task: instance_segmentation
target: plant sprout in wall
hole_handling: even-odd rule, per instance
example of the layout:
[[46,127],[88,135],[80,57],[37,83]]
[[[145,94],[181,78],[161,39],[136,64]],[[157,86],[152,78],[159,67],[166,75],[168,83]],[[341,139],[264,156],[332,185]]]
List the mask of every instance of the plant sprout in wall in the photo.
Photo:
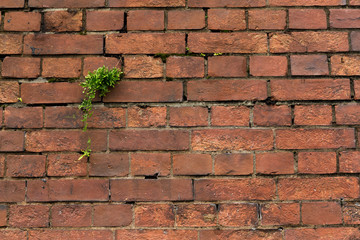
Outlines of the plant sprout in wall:
[[[83,88],[83,92],[85,96],[79,108],[83,111],[83,118],[82,120],[84,123],[83,131],[87,131],[88,123],[88,119],[93,115],[92,106],[92,102],[98,92],[100,97],[104,97],[109,91],[110,93],[110,88],[114,87],[117,81],[121,80],[123,73],[119,69],[115,67],[109,70],[107,67],[103,66],[92,72],[89,72],[87,76],[85,77],[85,81],[80,84]],[[83,155],[79,159],[79,160],[86,156],[89,157],[91,152],[91,140],[89,137],[87,144],[87,148],[83,151]]]

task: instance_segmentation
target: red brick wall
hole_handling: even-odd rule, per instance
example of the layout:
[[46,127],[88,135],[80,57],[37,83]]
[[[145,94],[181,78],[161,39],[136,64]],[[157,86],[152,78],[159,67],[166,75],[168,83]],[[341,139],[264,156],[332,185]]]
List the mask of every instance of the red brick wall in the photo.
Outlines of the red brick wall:
[[[360,239],[359,175],[360,171],[359,133],[360,119],[360,0],[90,0],[0,0],[1,15],[0,36],[1,77],[0,88],[0,240],[46,240],[50,239],[91,240],[165,239],[170,240],[255,240],[266,239],[277,240]],[[82,133],[81,113],[77,108],[83,97],[79,83],[87,73],[103,65],[122,68],[126,77],[104,99],[97,99],[88,132]],[[78,160],[89,135],[92,140],[92,156]]]

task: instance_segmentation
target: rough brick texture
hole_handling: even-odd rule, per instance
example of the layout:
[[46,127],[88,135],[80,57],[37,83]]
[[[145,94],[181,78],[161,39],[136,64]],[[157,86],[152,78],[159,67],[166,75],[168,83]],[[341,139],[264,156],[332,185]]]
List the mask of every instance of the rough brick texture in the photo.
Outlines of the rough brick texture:
[[[360,240],[360,100],[360,0],[0,0],[0,240],[215,240]],[[96,97],[87,132],[83,132],[82,111],[78,108],[84,97],[83,90],[79,84],[91,72],[102,66],[121,69],[124,77],[105,97]],[[91,157],[79,158],[91,137]]]

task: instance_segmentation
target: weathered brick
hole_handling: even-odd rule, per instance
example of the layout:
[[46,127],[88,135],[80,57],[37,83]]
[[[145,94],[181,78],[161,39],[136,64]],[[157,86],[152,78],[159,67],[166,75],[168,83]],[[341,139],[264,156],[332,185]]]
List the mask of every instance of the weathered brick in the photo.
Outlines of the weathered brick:
[[348,79],[291,79],[286,80],[280,79],[272,80],[271,79],[270,84],[272,95],[276,100],[343,100],[350,99],[350,83]]
[[216,226],[216,206],[213,204],[186,204],[182,205],[177,205],[176,218],[176,220],[177,226],[186,227],[207,227]]
[[298,203],[269,203],[267,204],[261,205],[261,217],[262,215],[261,225],[269,226],[278,225],[296,225],[300,223],[300,207]]
[[359,203],[357,202],[344,202],[342,208],[344,223],[347,224],[359,224],[360,222],[360,217],[358,213],[360,209]]
[[19,93],[19,86],[18,82],[14,81],[0,81],[0,103],[15,103],[18,101]]
[[169,110],[169,115],[170,117],[169,122],[170,126],[207,126],[208,124],[208,109],[203,107],[171,107]]
[[294,172],[294,157],[293,153],[289,152],[270,152],[266,153],[260,153],[256,154],[256,172],[262,174],[293,174]]
[[116,240],[123,240],[144,239],[151,239],[176,240],[191,240],[195,239],[199,236],[198,235],[197,231],[193,230],[139,230],[135,229],[133,230],[129,230],[126,229],[122,230],[117,230],[116,233]]
[[257,222],[258,221],[257,216],[257,209],[256,204],[221,204],[219,207],[218,219],[220,225],[222,226],[231,227],[254,226]]
[[173,205],[167,204],[140,204],[142,205],[137,205],[134,210],[135,218],[135,226],[138,227],[173,227],[175,223],[175,210]]
[[4,177],[5,173],[5,155],[0,155],[0,177]]
[[106,53],[113,54],[154,54],[161,53],[165,54],[176,53],[185,53],[185,34],[181,33],[126,33],[122,34],[108,34],[106,37]]
[[325,55],[292,55],[290,59],[291,63],[291,74],[294,75],[312,75],[310,76],[319,75],[329,75],[329,70],[327,56]]
[[336,55],[331,57],[331,70],[332,75],[348,76],[355,75],[360,75],[360,71],[357,67],[360,63],[360,56],[358,55],[352,55],[348,56],[344,55]]
[[286,76],[287,72],[288,66],[287,58],[284,56],[251,56],[250,59],[250,74],[253,76]]
[[[188,33],[188,45],[191,52],[202,53],[267,53],[267,37],[265,33],[255,33],[237,32],[235,33]],[[237,44],[228,44],[235,42]]]
[[275,182],[273,179],[265,178],[244,178],[240,179],[205,179],[195,180],[194,190],[195,192],[195,201],[231,201],[262,200],[271,200],[275,198]]
[[280,30],[285,28],[286,26],[286,11],[284,10],[261,9],[260,9],[258,10],[249,10],[249,29],[258,30],[271,29]]
[[45,117],[44,126],[47,128],[79,128],[83,126],[83,124],[81,120],[82,119],[82,115],[81,110],[76,107],[70,107],[56,106],[54,107],[46,107],[45,110]]
[[351,32],[350,36],[351,42],[351,46],[352,50],[357,51],[359,51],[360,49],[360,32],[358,31],[353,31],[355,32]]
[[240,9],[209,9],[208,12],[208,29],[217,30],[243,30],[246,28],[245,11]]
[[0,181],[0,202],[21,202],[25,200],[25,181],[24,181],[2,180],[4,181]]
[[[8,207],[5,205],[0,205],[0,226],[2,227],[7,225],[7,217]],[[1,233],[0,231],[0,235],[1,237]]]
[[21,54],[23,50],[22,49],[22,44],[23,36],[20,34],[0,34],[0,42],[2,43],[0,46],[0,54]]
[[359,197],[359,191],[358,178],[354,177],[325,177],[319,178],[287,178],[279,179],[278,186],[278,192],[280,200],[325,200],[345,198],[346,199],[353,199]]
[[79,58],[44,58],[43,61],[42,66],[43,70],[42,72],[42,76],[46,78],[54,77],[61,78],[75,78],[80,77],[81,73],[81,59]]
[[189,7],[208,7],[206,8],[214,7],[264,7],[266,4],[266,0],[250,0],[252,1],[246,0],[198,0],[189,0],[188,3]]
[[115,67],[120,67],[121,65],[121,60],[117,58],[113,57],[85,57],[84,59],[83,74],[84,76],[88,75],[89,72],[92,72],[103,66],[108,67],[108,69],[111,69]]
[[149,56],[125,56],[124,59],[124,69],[125,77],[128,78],[159,78],[163,77],[164,73],[164,65],[161,59],[162,58],[156,58]]
[[[192,133],[192,138],[191,142],[193,150],[198,151],[208,151],[231,150],[271,150],[273,147],[273,135],[271,130],[260,129],[206,129],[202,130],[194,130]],[[259,142],[258,139],[263,139]]]
[[326,29],[327,27],[327,18],[324,9],[311,9],[307,8],[305,9],[289,9],[289,28],[294,29]]
[[222,230],[203,230],[201,231],[200,232],[200,240],[220,240],[224,239],[231,240],[244,239],[257,240],[261,240],[265,239],[270,240],[277,240],[282,239],[282,234],[280,231],[276,230]]
[[129,11],[127,17],[127,30],[163,30],[165,26],[164,21],[164,11],[154,10],[135,10],[133,11]]
[[208,175],[212,173],[212,159],[210,154],[174,154],[173,157],[173,174],[176,175]]
[[56,227],[84,227],[91,226],[91,217],[92,207],[88,205],[68,204],[70,205],[54,205],[51,210],[51,226]]
[[301,32],[281,33],[277,33],[271,34],[270,39],[270,53],[303,52],[343,52],[349,50],[348,37],[347,32],[336,32],[332,31],[320,32],[314,32],[311,31],[307,32]]
[[217,56],[213,57],[209,57],[208,60],[208,75],[214,77],[243,77],[247,76],[247,62],[246,57],[240,56]]
[[132,175],[137,176],[151,176],[155,175],[162,176],[169,176],[170,174],[171,164],[170,153],[132,153],[131,156],[131,169]]
[[255,105],[254,109],[253,110],[253,121],[255,125],[260,126],[290,126],[292,121],[291,116],[291,110],[289,106],[285,105],[274,106],[268,105]]
[[124,11],[115,10],[113,11],[87,11],[86,16],[86,29],[89,31],[108,31],[121,30],[124,26]]
[[359,28],[360,26],[360,19],[359,21],[360,15],[360,10],[358,9],[330,9],[330,26],[334,28]]
[[52,179],[44,181],[40,180],[32,180],[27,182],[27,202],[46,202],[69,201],[108,201],[109,197],[109,181],[105,179]]
[[342,105],[338,105],[335,107],[336,121],[337,124],[346,125],[360,124],[360,115],[359,111],[360,109],[360,105],[356,104],[340,104]]
[[31,230],[28,232],[29,240],[49,240],[47,239],[59,240],[63,239],[72,240],[84,239],[89,240],[96,240],[100,239],[105,240],[113,240],[113,232],[110,230],[63,230],[48,229],[44,230]]
[[44,13],[44,30],[50,32],[60,32],[81,31],[82,29],[82,19],[83,15],[81,11],[50,11]]
[[24,2],[26,1],[22,0],[4,0],[0,2],[0,8],[20,8],[24,7]]
[[44,55],[73,54],[103,54],[103,36],[99,35],[86,35],[64,34],[29,34],[24,37],[24,54],[40,55]]
[[125,108],[105,107],[94,107],[93,109],[93,113],[91,117],[88,121],[88,127],[91,128],[118,128],[125,127],[126,125],[126,110]]
[[108,154],[100,153],[94,153],[90,155],[89,174],[91,176],[125,176],[129,174],[129,159],[128,154],[118,153],[106,153]]
[[345,152],[340,152],[339,157],[339,172],[348,173],[356,173],[360,172],[360,152],[356,151],[343,151]]
[[110,180],[111,188],[111,197],[112,201],[176,201],[193,200],[193,191],[191,181],[190,179],[123,179],[118,179],[116,180]]
[[120,204],[122,205],[109,204],[111,205],[100,205],[94,206],[94,210],[93,215],[94,226],[105,226],[103,227],[109,226],[107,227],[114,226],[127,226],[131,224],[132,220],[132,206],[130,205]]
[[349,3],[351,5],[360,5],[360,1],[358,0],[350,0]]
[[167,29],[171,30],[174,29],[201,29],[205,27],[205,12],[202,10],[176,10],[172,11],[168,11],[168,22]]
[[14,227],[22,228],[27,227],[48,227],[49,221],[49,211],[50,207],[45,205],[11,205],[9,209],[9,226]]
[[29,31],[40,31],[41,23],[41,13],[37,12],[7,12],[5,13],[4,22],[4,30],[7,31],[18,31],[22,32]]
[[347,5],[345,4],[347,3],[342,0],[324,0],[320,1],[316,0],[295,0],[291,1],[285,0],[269,0],[269,5],[272,6],[334,6]]
[[241,153],[237,154],[222,154],[215,156],[215,160],[214,167],[215,175],[249,175],[253,173],[253,155],[248,153]]
[[20,152],[24,150],[24,132],[20,131],[0,131],[0,151],[9,152]]
[[262,80],[197,80],[195,81],[189,81],[187,87],[187,92],[188,100],[195,101],[221,101],[244,100],[263,100],[267,98],[267,94],[266,81]]
[[328,224],[326,225],[335,224],[341,224],[342,222],[342,216],[340,204],[336,202],[313,202],[315,203],[309,202],[311,203],[307,202],[306,203],[302,203],[302,220],[303,224],[319,225],[323,225]]
[[5,119],[4,124],[7,128],[42,128],[43,124],[43,111],[41,107],[29,107],[21,108],[11,107],[7,107],[6,109],[5,107],[4,115]]
[[213,106],[211,109],[211,125],[214,126],[249,126],[250,116],[250,110],[248,107],[244,106]]
[[161,127],[166,125],[166,111],[167,113],[166,107],[139,107],[135,106],[133,107],[129,107],[128,110],[128,127]]
[[298,172],[300,173],[313,174],[327,174],[334,173],[338,170],[336,170],[337,166],[336,153],[334,152],[300,152],[298,155]]
[[3,77],[18,78],[37,78],[40,74],[40,58],[14,57],[6,57],[3,62],[2,65],[2,71],[1,73]]
[[87,159],[83,158],[79,161],[80,154],[49,154],[48,156],[47,171],[47,176],[86,176],[87,174]]
[[6,175],[9,177],[41,177],[45,176],[46,155],[7,155],[6,160],[7,168]]
[[90,1],[84,0],[68,0],[64,2],[64,1],[59,2],[58,0],[29,0],[29,7],[40,8],[85,8],[100,7],[104,7],[105,5],[105,1],[103,0],[95,0],[88,2]]
[[354,86],[355,94],[354,98],[356,99],[360,99],[360,80],[354,80]]
[[130,0],[110,0],[109,2],[109,6],[112,7],[184,7],[185,5],[185,0],[150,0],[146,1]]
[[167,77],[176,78],[200,78],[204,77],[204,58],[200,57],[181,57],[173,56],[168,58],[167,57],[166,68],[166,75]]

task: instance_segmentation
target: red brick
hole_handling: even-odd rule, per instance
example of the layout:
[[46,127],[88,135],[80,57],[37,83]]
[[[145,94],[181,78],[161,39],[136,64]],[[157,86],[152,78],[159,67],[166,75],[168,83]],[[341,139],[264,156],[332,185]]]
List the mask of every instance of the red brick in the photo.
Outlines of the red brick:
[[178,201],[193,200],[193,193],[192,184],[190,179],[124,179],[119,179],[110,181],[111,187],[111,197],[112,201]]
[[71,78],[75,78],[80,77],[81,73],[81,59],[79,58],[47,58],[43,59],[43,67],[42,76],[46,78],[46,77]]
[[131,156],[131,167],[132,175],[137,176],[151,176],[155,175],[164,176],[169,176],[170,174],[171,164],[170,153],[132,153]]
[[134,0],[110,0],[109,2],[109,6],[112,7],[184,7],[185,5],[185,0],[159,0],[161,1],[155,0],[142,1]]
[[129,159],[128,154],[118,153],[94,153],[96,154],[91,154],[90,158],[89,171],[89,175],[92,176],[119,176],[117,177],[125,176],[129,174]]
[[25,181],[17,181],[9,180],[11,181],[2,180],[4,181],[0,181],[0,202],[21,202],[25,200]]
[[322,9],[311,9],[308,8],[304,9],[289,9],[289,28],[294,29],[326,29],[327,27],[327,21],[326,12]]
[[209,9],[208,12],[208,29],[217,30],[244,30],[246,27],[245,15],[245,11],[244,10],[236,9]]
[[300,223],[300,207],[298,203],[269,203],[261,206],[261,213],[262,219],[261,224],[264,225],[296,225]]
[[176,53],[185,53],[185,33],[125,33],[123,34],[108,34],[106,37],[106,53],[113,54],[154,54],[161,53],[165,54]]
[[41,55],[73,54],[103,54],[103,35],[86,35],[64,34],[29,34],[24,37],[24,54]]
[[332,110],[331,106],[327,105],[296,105],[294,111],[294,123],[297,125],[331,125],[332,123]]
[[[259,129],[206,129],[202,130],[194,130],[192,133],[192,150],[199,151],[207,151],[230,150],[271,150],[273,147],[273,134],[271,130]],[[257,140],[261,139],[261,141]]]
[[359,75],[360,75],[360,71],[357,67],[360,63],[360,56],[358,55],[353,55],[349,56],[343,55],[336,55],[331,57],[331,70],[332,75],[344,76]]
[[0,155],[0,177],[4,177],[5,173],[5,155]]
[[259,10],[250,10],[249,13],[249,29],[259,30],[268,29],[274,29],[278,30],[285,29],[286,25],[286,11],[284,10],[277,10],[261,9]]
[[167,204],[141,204],[143,205],[138,205],[136,206],[134,211],[135,215],[135,226],[138,227],[173,227],[175,223],[175,210],[173,205]]
[[211,110],[211,125],[214,126],[249,126],[250,116],[250,110],[248,107],[244,106],[213,106]]
[[212,159],[210,154],[177,154],[173,155],[173,174],[176,175],[208,175],[212,173]]
[[20,78],[37,78],[40,74],[40,58],[31,58],[23,57],[25,58],[15,57],[5,57],[5,58],[2,64],[2,72],[1,72],[3,77]]
[[113,11],[87,11],[86,20],[86,29],[89,31],[108,31],[121,30],[124,26],[124,11],[115,10]]
[[260,126],[290,126],[292,121],[291,116],[291,110],[289,106],[285,105],[274,106],[268,105],[255,105],[253,115],[253,121],[255,125]]
[[266,153],[260,153],[256,154],[256,172],[262,174],[293,174],[294,172],[294,157],[293,153],[289,152],[275,152],[271,153],[270,152]]
[[7,169],[6,175],[9,177],[41,177],[45,176],[45,172],[46,156],[44,155],[7,155],[6,159]]
[[20,152],[24,150],[24,132],[20,131],[0,131],[0,151],[3,152]]
[[[0,230],[0,239],[5,240],[22,240],[27,238],[27,232],[22,230]],[[12,1],[14,0],[10,0]]]
[[87,174],[87,159],[83,157],[80,161],[79,158],[82,155],[76,154],[50,154],[49,156],[48,154],[47,175],[50,176],[86,176]]
[[355,32],[351,32],[350,37],[351,40],[351,44],[352,50],[357,51],[359,51],[360,49],[360,32],[358,31],[353,31]]
[[107,227],[114,226],[127,226],[131,224],[132,220],[132,206],[123,204],[119,205],[112,204],[110,205],[100,205],[94,206],[94,211],[93,216],[94,226],[109,226]]
[[0,4],[0,8],[20,8],[24,7],[24,0],[2,0]]
[[92,240],[99,240],[97,239],[106,240],[113,240],[113,232],[110,230],[59,230],[48,229],[44,230],[31,230],[28,232],[29,238],[29,240],[50,240],[48,239],[59,240],[63,239],[70,240],[77,240],[81,239]]
[[309,31],[307,32],[302,32],[280,33],[275,33],[270,36],[270,53],[303,52],[343,52],[349,50],[348,37],[348,32],[336,32],[332,31],[322,32],[315,32]]
[[253,0],[249,1],[229,0],[189,0],[188,3],[189,7],[264,7],[266,4],[266,0]]
[[79,128],[83,126],[83,124],[81,120],[82,118],[82,112],[76,107],[70,107],[57,106],[53,107],[46,107],[45,110],[45,119],[44,126],[47,128]]
[[88,0],[68,0],[64,2],[60,2],[57,0],[29,0],[29,7],[38,8],[84,8],[101,7],[105,7],[105,1],[103,0],[94,0],[89,2]]
[[223,201],[262,200],[271,200],[275,198],[275,182],[273,179],[263,178],[244,178],[240,179],[205,179],[195,180],[194,190],[195,192],[195,201]]
[[208,109],[203,107],[171,107],[169,110],[170,119],[169,122],[170,126],[207,126],[208,124]]
[[360,1],[358,0],[350,0],[349,3],[351,5],[360,5]]
[[173,240],[191,240],[195,239],[199,236],[198,235],[197,231],[193,230],[159,230],[129,230],[123,229],[125,230],[117,230],[116,233],[116,240],[123,240],[144,239],[152,239]]
[[339,172],[352,173],[356,173],[360,172],[360,152],[354,151],[346,151],[344,152],[340,152],[339,157]]
[[118,128],[125,127],[126,125],[126,110],[125,108],[105,107],[94,107],[93,110],[93,114],[89,120],[88,121],[88,127],[91,128]]
[[156,127],[165,126],[166,124],[166,107],[140,107],[135,106],[133,107],[129,107],[128,110],[128,127]]
[[125,77],[128,78],[159,78],[163,77],[164,73],[164,67],[161,58],[156,58],[149,56],[125,56],[124,59],[124,69]]
[[257,216],[257,208],[255,204],[221,204],[219,208],[219,217],[218,215],[219,220],[219,224],[222,226],[231,227],[254,226],[257,222],[258,221]]
[[320,1],[316,0],[296,0],[292,1],[284,0],[269,0],[269,5],[272,6],[335,6],[346,5],[346,3],[342,0],[324,0]]
[[182,82],[171,82],[153,81],[149,82],[143,81],[121,81],[111,92],[107,94],[103,101],[106,102],[178,102],[182,100],[183,92],[183,87]]
[[360,99],[360,80],[354,80],[354,88],[355,94],[354,98],[356,99]]
[[[235,33],[188,33],[188,45],[191,52],[202,53],[267,53],[267,37],[265,33],[257,33],[237,32]],[[228,44],[235,42],[237,44]]]
[[197,80],[195,81],[189,81],[187,87],[187,91],[188,100],[195,101],[222,101],[245,100],[263,100],[267,98],[267,94],[266,81],[262,80]]
[[51,226],[54,227],[84,227],[91,226],[91,217],[92,207],[87,205],[76,205],[72,204],[70,205],[54,205],[51,210]]
[[58,82],[56,83],[23,83],[21,86],[21,96],[24,103],[31,104],[37,104],[58,103],[77,103],[82,101],[83,96],[82,92],[83,90],[79,83]]
[[298,155],[298,172],[300,173],[315,174],[327,174],[334,173],[337,171],[336,154],[335,152],[300,152]]
[[319,225],[340,224],[342,223],[342,216],[340,204],[336,202],[316,202],[312,203],[302,203],[302,220],[303,224]]
[[216,226],[216,206],[213,204],[186,204],[182,205],[177,205],[176,218],[176,220],[177,226],[182,227],[207,227]]
[[249,175],[253,173],[253,155],[248,153],[241,153],[237,154],[222,154],[215,156],[215,160],[214,167],[215,175]]
[[189,149],[189,132],[181,130],[133,130],[129,129],[131,130],[113,131],[110,132],[109,141],[109,148],[112,150],[185,150]]
[[284,56],[251,56],[250,59],[250,74],[253,76],[286,76],[288,67],[287,58]]
[[20,34],[0,34],[0,42],[2,43],[0,47],[0,54],[21,54],[22,52],[22,42],[23,36]]
[[[6,226],[7,224],[7,210],[9,208],[5,205],[0,205],[0,226]],[[0,231],[0,235],[1,237],[1,233]]]
[[243,77],[247,76],[247,62],[246,57],[240,56],[217,56],[213,57],[209,57],[208,60],[208,75],[214,77]]
[[202,230],[204,231],[200,231],[200,240],[220,240],[224,239],[231,240],[243,239],[256,240],[261,240],[265,239],[270,240],[277,240],[282,239],[282,234],[280,231],[270,230]]
[[[355,147],[354,129],[343,129],[337,128],[335,129],[293,129],[289,130],[285,129],[281,130],[276,130],[276,144],[277,148],[282,149],[315,149],[338,148],[343,147],[347,148],[351,148]],[[311,139],[311,141],[308,140]],[[323,140],[326,139],[326,141]]]
[[80,151],[86,149],[87,145],[87,141],[90,136],[91,139],[91,147],[92,151],[105,151],[107,147],[107,132],[105,131],[95,130],[86,132],[86,133],[79,130],[71,130],[51,131],[43,130],[41,131],[35,131],[27,133],[26,140],[26,150],[32,152],[62,151]]
[[28,31],[40,31],[41,23],[41,13],[37,12],[7,12],[5,13],[4,22],[4,30],[7,31],[21,31],[19,32]]
[[0,81],[0,103],[15,103],[18,101],[19,93],[19,84],[15,81]]
[[60,32],[81,31],[82,29],[82,21],[83,15],[81,11],[51,11],[49,12],[45,12],[44,15],[44,30],[50,32]]
[[359,124],[360,122],[360,115],[359,111],[360,109],[360,105],[356,104],[341,104],[343,105],[338,105],[335,107],[336,119],[336,123],[339,124],[344,125],[348,124],[350,125],[355,124]]
[[127,30],[163,30],[165,25],[164,24],[164,11],[152,10],[133,10],[135,11],[130,11],[128,12],[127,21]]
[[272,95],[276,100],[339,100],[350,99],[350,83],[348,79],[284,79],[279,79],[275,80],[271,80],[270,84]]
[[202,10],[177,10],[173,11],[168,11],[168,22],[167,29],[171,30],[174,29],[201,29],[205,27],[205,12]]
[[356,228],[344,227],[340,228],[328,228],[306,229],[286,229],[285,234],[286,240],[295,240],[299,239],[314,240],[324,240],[328,239],[337,240],[350,240],[358,238],[360,235],[359,230]]
[[204,77],[204,58],[200,57],[182,57],[172,56],[167,59],[166,66],[166,75],[167,77],[176,78],[200,78]]
[[319,178],[287,178],[279,179],[278,186],[278,192],[280,200],[319,200],[338,199],[342,198],[351,199],[359,197],[359,191],[358,178],[352,177],[325,177]]
[[92,72],[103,66],[108,67],[108,69],[111,69],[115,67],[120,67],[121,65],[121,60],[114,57],[85,57],[84,59],[83,74],[84,76],[88,75],[89,72]]
[[43,111],[41,107],[29,107],[21,108],[11,107],[7,107],[6,109],[5,107],[4,115],[5,119],[4,124],[7,128],[42,128],[43,124]]
[[359,224],[360,222],[360,217],[358,213],[360,209],[359,203],[357,202],[344,202],[343,205],[342,209],[344,222],[346,224]]
[[329,75],[328,63],[326,55],[294,55],[292,56],[291,57],[291,74],[294,75]]
[[14,227],[22,228],[27,227],[48,227],[49,223],[49,208],[51,207],[44,205],[25,205],[19,206],[15,205],[11,205],[9,209],[9,226]]
[[357,9],[330,9],[330,26],[333,28],[359,28],[360,26],[360,21],[359,19],[360,15],[360,11]]
[[51,179],[46,181],[38,180],[27,181],[27,202],[41,202],[74,201],[108,201],[109,197],[109,181],[105,179]]

